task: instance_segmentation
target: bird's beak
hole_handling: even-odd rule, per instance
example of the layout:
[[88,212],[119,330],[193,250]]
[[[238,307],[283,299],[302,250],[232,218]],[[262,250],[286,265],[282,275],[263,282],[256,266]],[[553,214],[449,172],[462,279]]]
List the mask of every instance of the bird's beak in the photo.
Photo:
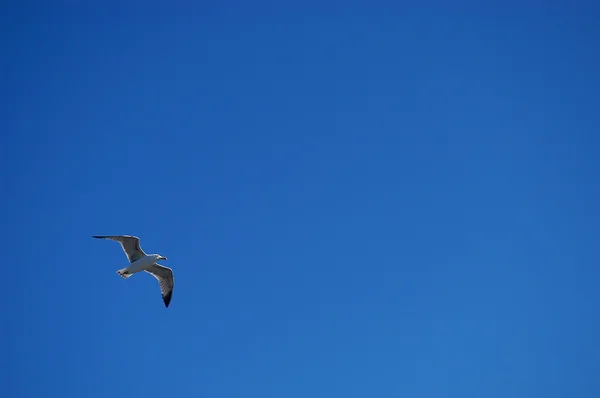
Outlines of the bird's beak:
[[167,260],[167,258],[163,256],[161,256],[160,259],[163,260]]

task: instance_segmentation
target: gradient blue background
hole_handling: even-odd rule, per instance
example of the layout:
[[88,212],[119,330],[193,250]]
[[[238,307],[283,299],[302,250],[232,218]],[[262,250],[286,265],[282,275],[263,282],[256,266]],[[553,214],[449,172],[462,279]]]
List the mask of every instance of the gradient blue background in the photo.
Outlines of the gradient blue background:
[[[442,0],[412,7],[323,1],[292,6],[264,3],[159,7],[152,3],[103,3],[106,7],[60,3],[25,3],[2,6],[2,132],[1,141],[3,302],[2,307],[2,390],[6,397],[325,397],[590,398],[600,396],[599,239],[599,15],[597,6],[520,3],[450,5]],[[124,281],[114,272],[127,264],[118,243],[91,239],[94,234],[131,234],[139,236],[145,251],[167,255],[176,279],[172,305],[165,310],[156,280],[143,273]]]

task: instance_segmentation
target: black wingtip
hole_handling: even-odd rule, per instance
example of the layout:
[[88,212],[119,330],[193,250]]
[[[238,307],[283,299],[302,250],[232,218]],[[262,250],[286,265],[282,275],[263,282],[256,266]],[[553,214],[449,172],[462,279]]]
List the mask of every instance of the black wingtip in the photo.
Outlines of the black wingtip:
[[170,304],[173,292],[172,290],[166,295],[162,296],[164,303],[166,308],[168,308],[169,304]]

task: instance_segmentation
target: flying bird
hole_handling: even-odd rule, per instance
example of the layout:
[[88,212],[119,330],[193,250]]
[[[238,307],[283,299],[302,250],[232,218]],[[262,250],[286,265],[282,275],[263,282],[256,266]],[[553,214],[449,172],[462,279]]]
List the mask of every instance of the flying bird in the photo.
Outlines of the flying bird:
[[118,270],[117,272],[122,278],[127,279],[137,272],[144,271],[152,275],[158,280],[165,307],[168,307],[171,301],[174,285],[174,279],[172,269],[158,264],[157,261],[162,260],[167,260],[167,258],[158,254],[152,254],[148,255],[141,249],[139,237],[127,235],[120,235],[118,236],[93,236],[93,238],[102,239],[109,239],[120,243],[130,263],[129,266]]

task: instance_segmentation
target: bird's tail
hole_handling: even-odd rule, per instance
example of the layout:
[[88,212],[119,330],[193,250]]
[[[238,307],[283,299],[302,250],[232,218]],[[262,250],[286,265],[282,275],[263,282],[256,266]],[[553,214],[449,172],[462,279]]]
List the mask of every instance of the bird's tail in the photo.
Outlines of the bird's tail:
[[126,279],[133,275],[131,272],[130,273],[127,267],[125,268],[119,269],[117,272],[122,278]]

